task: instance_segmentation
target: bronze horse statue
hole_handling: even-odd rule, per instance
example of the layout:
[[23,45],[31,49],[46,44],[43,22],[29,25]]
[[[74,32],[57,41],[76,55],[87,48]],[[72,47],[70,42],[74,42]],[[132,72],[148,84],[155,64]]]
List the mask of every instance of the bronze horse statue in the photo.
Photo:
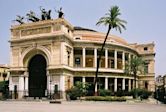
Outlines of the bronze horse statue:
[[40,20],[38,17],[36,17],[35,13],[32,11],[31,11],[25,15],[29,18],[27,18],[29,21],[36,22]]
[[19,23],[20,24],[24,24],[23,19],[25,18],[19,15],[18,14],[16,20],[13,20]]

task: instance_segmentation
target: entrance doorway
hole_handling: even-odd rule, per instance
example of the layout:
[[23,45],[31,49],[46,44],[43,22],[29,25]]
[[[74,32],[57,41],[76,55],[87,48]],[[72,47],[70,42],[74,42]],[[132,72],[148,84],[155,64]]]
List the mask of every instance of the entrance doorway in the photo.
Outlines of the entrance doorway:
[[32,97],[43,97],[45,96],[45,92],[47,85],[46,67],[47,63],[46,64],[46,60],[42,55],[38,54],[33,57],[31,59],[29,63],[29,68],[28,66],[29,74],[29,96]]

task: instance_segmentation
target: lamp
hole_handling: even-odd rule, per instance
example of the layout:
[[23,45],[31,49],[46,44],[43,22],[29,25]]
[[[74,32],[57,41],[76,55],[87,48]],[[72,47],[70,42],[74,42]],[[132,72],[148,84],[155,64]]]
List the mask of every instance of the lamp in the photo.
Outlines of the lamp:
[[4,82],[7,76],[7,73],[4,69],[3,76]]

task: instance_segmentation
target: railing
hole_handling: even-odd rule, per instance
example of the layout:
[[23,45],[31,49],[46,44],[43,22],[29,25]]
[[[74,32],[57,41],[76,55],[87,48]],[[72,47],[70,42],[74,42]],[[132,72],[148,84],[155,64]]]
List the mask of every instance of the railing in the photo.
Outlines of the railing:
[[61,97],[61,92],[60,91],[54,92],[50,92],[47,90],[46,94],[43,96],[39,95],[40,93],[38,95],[34,96],[30,96],[28,95],[28,91],[7,91],[4,93],[3,94],[3,98],[6,99],[19,99],[19,94],[20,94],[24,95],[20,98],[23,99],[21,98],[26,99],[31,98],[36,99],[37,98],[42,99],[43,97],[49,99],[60,99]]

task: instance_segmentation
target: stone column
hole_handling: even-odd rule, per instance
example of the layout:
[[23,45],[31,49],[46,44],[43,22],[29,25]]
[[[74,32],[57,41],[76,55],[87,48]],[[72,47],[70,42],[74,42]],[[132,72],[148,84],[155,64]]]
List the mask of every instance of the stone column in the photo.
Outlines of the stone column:
[[85,77],[86,76],[83,76],[82,79],[83,86],[85,87],[85,82],[86,84]]
[[105,49],[105,68],[108,68],[108,49]]
[[123,78],[122,81],[122,90],[125,90],[125,78]]
[[117,69],[117,51],[115,49],[114,54],[114,68]]
[[82,83],[83,83],[87,82],[85,80],[85,76],[83,76],[82,79]]
[[129,81],[128,84],[128,91],[131,91],[131,79],[127,80]]
[[[64,62],[65,64],[64,59],[64,53],[65,51],[64,44],[65,43],[61,42],[61,44],[60,48],[61,46],[60,51],[61,49],[60,56],[60,62],[63,66]],[[51,53],[53,53],[54,52],[53,47],[54,49],[53,45],[54,46],[52,42],[51,49],[52,49]],[[53,59],[53,54],[51,54],[52,57],[51,58]],[[52,63],[54,62],[49,62]],[[66,64],[67,64],[67,63],[66,62]]]
[[132,85],[134,89],[135,87],[135,80],[133,78],[133,85]]
[[94,66],[96,69],[97,65],[97,48],[95,48],[94,51]]
[[131,66],[130,68],[131,60],[131,54],[129,52],[128,57],[128,63],[127,61],[129,68],[128,68],[130,72],[131,68],[130,70]]
[[105,90],[108,90],[108,77],[105,77]]
[[117,92],[117,78],[115,78],[114,81],[114,92]]
[[9,89],[10,91],[14,91],[14,86],[12,80],[12,76],[10,76],[9,79]]
[[125,52],[123,52],[122,55],[122,61],[123,71],[125,68]]
[[25,95],[28,96],[28,76],[25,76]]
[[131,59],[131,55],[129,53],[128,57],[129,63],[130,65]]
[[85,67],[86,55],[86,51],[85,46],[82,50],[83,58],[83,67]]
[[47,89],[50,94],[51,88],[51,84],[50,75],[47,75]]
[[19,87],[18,91],[19,95],[19,98],[22,98],[24,94],[24,77],[23,76],[19,76]]
[[138,80],[136,80],[136,88],[138,88]]
[[64,99],[65,97],[65,77],[66,76],[62,75],[60,77],[60,86],[61,98]]

